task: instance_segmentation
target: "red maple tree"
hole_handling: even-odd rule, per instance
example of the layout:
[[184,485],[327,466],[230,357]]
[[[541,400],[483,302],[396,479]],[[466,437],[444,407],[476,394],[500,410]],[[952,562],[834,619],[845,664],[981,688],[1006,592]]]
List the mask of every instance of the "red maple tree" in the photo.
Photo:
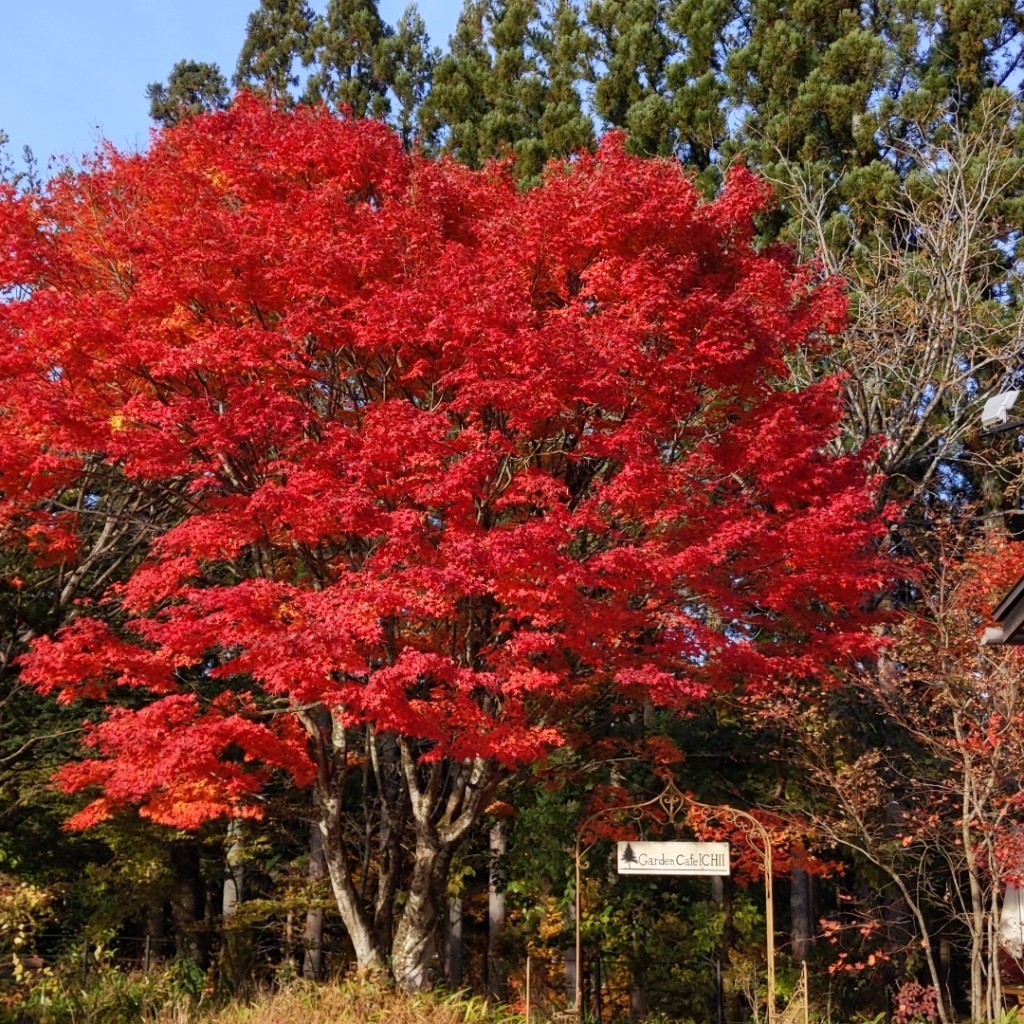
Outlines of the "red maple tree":
[[[306,110],[283,114],[243,97],[227,112],[197,118],[155,137],[144,155],[102,154],[86,172],[55,179],[42,196],[1,196],[0,513],[6,542],[73,566],[84,557],[98,486],[116,487],[162,504],[144,558],[124,561],[122,580],[24,659],[23,677],[63,701],[98,700],[109,712],[88,731],[89,756],[60,773],[66,788],[94,795],[72,823],[82,828],[132,805],[156,821],[187,828],[217,815],[254,815],[269,771],[314,788],[332,885],[360,965],[390,962],[404,988],[426,985],[438,893],[451,856],[508,772],[577,737],[565,726],[573,710],[612,692],[684,708],[724,688],[770,688],[821,675],[866,649],[860,601],[878,581],[870,491],[858,460],[828,453],[840,410],[834,381],[798,389],[786,361],[842,324],[843,297],[781,247],[758,249],[752,219],[770,200],[763,182],[735,168],[715,202],[705,201],[675,163],[631,158],[616,135],[523,194],[500,166],[478,172],[406,153],[386,128]],[[387,838],[364,860],[342,835],[343,804],[353,787],[373,797]],[[376,872],[376,901],[363,899],[362,861]],[[396,923],[390,916],[399,877],[409,893]]]

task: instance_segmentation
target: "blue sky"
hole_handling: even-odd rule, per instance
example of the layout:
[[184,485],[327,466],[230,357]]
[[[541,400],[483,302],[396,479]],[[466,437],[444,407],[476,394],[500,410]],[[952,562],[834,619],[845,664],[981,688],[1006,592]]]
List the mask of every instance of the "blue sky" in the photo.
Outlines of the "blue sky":
[[[248,14],[259,5],[257,0],[39,0],[35,3],[13,0],[5,6],[0,31],[0,127],[10,138],[9,149],[17,157],[26,143],[44,166],[53,154],[70,157],[73,165],[81,155],[93,152],[102,137],[124,150],[145,148],[150,125],[145,90],[147,83],[165,79],[175,61],[185,58],[217,62],[229,79],[242,42]],[[434,44],[445,48],[461,6],[461,0],[423,0],[419,5]],[[393,24],[408,0],[379,0],[382,16]],[[321,11],[325,4],[314,0],[312,7]]]

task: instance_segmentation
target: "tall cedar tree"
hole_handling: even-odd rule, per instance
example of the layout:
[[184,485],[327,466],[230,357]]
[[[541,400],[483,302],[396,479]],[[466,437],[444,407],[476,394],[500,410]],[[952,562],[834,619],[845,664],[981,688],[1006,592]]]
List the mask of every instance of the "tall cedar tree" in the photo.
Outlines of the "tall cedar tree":
[[387,65],[388,39],[393,33],[381,18],[375,0],[329,0],[324,15],[315,19],[310,34],[310,56],[313,69],[307,81],[303,99],[308,102],[325,102],[334,109],[347,112],[350,116],[382,118],[390,111],[385,74]]
[[[330,881],[360,966],[388,965],[404,989],[425,987],[449,861],[505,776],[575,741],[573,713],[609,695],[686,710],[727,691],[759,692],[817,679],[868,651],[861,601],[879,582],[871,493],[858,460],[828,454],[840,411],[836,381],[794,388],[786,357],[841,325],[844,299],[781,249],[756,249],[751,224],[769,200],[763,183],[736,169],[717,200],[706,203],[676,164],[629,157],[616,136],[523,195],[509,173],[411,157],[387,128],[303,109],[289,115],[244,97],[227,112],[198,116],[156,136],[146,155],[107,153],[88,172],[57,178],[39,198],[2,193],[0,285],[9,297],[0,314],[0,513],[8,543],[21,536],[71,562],[92,510],[82,483],[100,466],[143,494],[174,495],[178,521],[153,535],[146,560],[24,659],[24,679],[65,702],[85,700],[107,714],[87,727],[88,756],[60,772],[62,785],[92,798],[71,824],[82,829],[128,809],[181,829],[221,816],[258,816],[271,772],[314,788]],[[344,801],[361,784],[380,795],[381,857],[356,849],[343,825]],[[393,907],[397,881],[408,894],[390,928],[374,914]]]
[[235,86],[260,93],[285,105],[295,99],[293,89],[299,85],[298,66],[308,66],[312,59],[311,37],[316,17],[306,0],[260,0],[260,5],[248,18],[245,39],[238,58],[234,80]]
[[227,82],[216,64],[183,60],[175,64],[169,76],[167,84],[153,83],[147,87],[146,94],[150,102],[149,117],[157,123],[172,126],[185,117],[206,111],[221,109],[227,106],[229,95]]
[[420,111],[431,84],[435,66],[439,58],[439,51],[431,45],[424,21],[413,4],[403,12],[395,27],[394,33],[386,38],[386,77],[396,102],[390,121],[399,133],[407,150],[421,137]]
[[439,59],[434,71],[432,84],[423,104],[422,119],[426,141],[443,145],[444,151],[469,166],[478,167],[489,155],[482,140],[479,125],[492,108],[491,91],[488,86],[492,71],[492,60],[487,41],[486,21],[489,5],[488,0],[465,0],[453,33],[449,40],[448,52]]
[[450,51],[437,64],[431,90],[422,106],[426,141],[474,167],[490,158],[512,156],[517,177],[526,184],[536,184],[546,163],[594,147],[594,132],[590,117],[584,113],[580,85],[589,78],[592,41],[572,0],[542,3],[537,0],[466,0],[450,43]]

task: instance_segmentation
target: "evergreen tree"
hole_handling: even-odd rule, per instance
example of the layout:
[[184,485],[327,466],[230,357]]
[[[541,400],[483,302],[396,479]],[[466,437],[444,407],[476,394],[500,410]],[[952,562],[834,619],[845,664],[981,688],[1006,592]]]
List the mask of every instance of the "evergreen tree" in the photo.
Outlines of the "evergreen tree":
[[287,104],[294,99],[292,90],[300,83],[295,64],[308,65],[311,61],[311,39],[315,18],[307,0],[260,0],[260,7],[249,15],[245,40],[239,55],[234,81],[236,87],[250,89]]
[[595,142],[593,121],[583,108],[580,86],[591,79],[593,74],[591,63],[594,49],[594,40],[589,33],[573,0],[556,0],[538,35],[537,44],[547,85],[545,100],[538,127],[548,157],[560,157],[591,148]]
[[149,117],[159,124],[170,126],[175,124],[185,117],[226,107],[230,95],[227,82],[217,64],[182,60],[174,65],[166,83],[152,83],[146,87],[146,95],[150,102]]
[[660,0],[592,0],[587,9],[589,25],[597,40],[598,75],[594,95],[595,110],[605,125],[625,129],[629,132],[631,150],[646,155],[668,155],[675,151],[670,98],[668,94],[667,71],[673,48],[667,30],[664,7]]
[[488,11],[489,43],[492,55],[492,71],[486,83],[490,108],[480,121],[481,144],[490,156],[508,152],[515,153],[517,175],[522,179],[535,178],[546,161],[547,154],[539,135],[539,126],[546,104],[546,84],[540,73],[537,51],[533,45],[538,11],[537,0],[492,0]]
[[941,144],[948,132],[964,130],[988,91],[1006,84],[1022,65],[1022,12],[1008,0],[928,0],[924,3],[894,0],[865,7],[853,0],[749,0],[732,30],[738,40],[722,63],[728,82],[730,110],[743,118],[723,149],[728,157],[739,156],[782,181],[788,181],[792,167],[828,187],[830,212],[843,208],[859,218],[920,169],[910,155],[930,139]]
[[919,32],[916,42],[924,56],[920,63],[920,92],[939,107],[950,97],[956,98],[958,110],[971,110],[988,88],[1008,86],[1012,77],[1020,72],[1022,61],[1022,39],[1024,35],[1024,7],[1013,0],[931,0],[925,22],[926,31]]
[[667,84],[672,96],[672,122],[677,153],[689,164],[703,170],[711,168],[728,136],[727,119],[728,87],[724,66],[730,51],[730,43],[739,29],[734,5],[726,0],[677,0],[666,19],[675,51],[666,73]]
[[385,41],[387,75],[397,108],[392,113],[391,122],[402,137],[403,143],[408,149],[422,133],[420,125],[422,104],[427,96],[440,53],[431,44],[423,19],[414,5],[410,5],[402,14],[393,32]]
[[425,104],[425,121],[431,142],[476,167],[486,159],[513,155],[517,177],[525,183],[535,183],[546,162],[594,145],[593,123],[584,109],[579,86],[590,74],[590,57],[594,45],[572,0],[556,0],[544,11],[539,0],[467,0],[450,43],[450,51],[437,65],[432,90]]
[[307,81],[303,99],[308,102],[325,102],[336,110],[349,112],[354,117],[384,118],[390,111],[386,74],[388,50],[387,41],[393,32],[380,17],[376,0],[329,0],[325,14],[314,20],[309,36],[309,57],[314,69]]
[[492,63],[485,36],[485,21],[489,0],[465,0],[454,33],[450,38],[448,52],[437,63],[432,87],[423,104],[422,121],[426,140],[470,166],[478,166],[489,154],[481,144],[479,124],[492,107],[486,83],[492,71]]
[[871,115],[870,104],[886,66],[886,48],[882,38],[862,25],[859,0],[810,0],[798,4],[783,0],[752,0],[748,12],[750,33],[744,44],[731,53],[725,62],[735,106],[747,113],[735,141],[747,157],[765,165],[784,159],[825,163],[837,169],[851,163],[867,163],[878,154],[875,133],[877,118]]

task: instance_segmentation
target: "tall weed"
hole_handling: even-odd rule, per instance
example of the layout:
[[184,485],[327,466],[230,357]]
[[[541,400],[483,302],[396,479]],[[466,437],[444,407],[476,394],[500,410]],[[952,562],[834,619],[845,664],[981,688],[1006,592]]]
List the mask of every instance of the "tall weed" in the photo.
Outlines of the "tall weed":
[[297,981],[285,988],[261,995],[249,1003],[234,1002],[222,1007],[197,1011],[185,1021],[178,1013],[162,1019],[160,1024],[293,1024],[296,1020],[308,1024],[524,1024],[523,1017],[504,1008],[491,1006],[482,998],[461,993],[436,993],[413,996],[405,996],[382,987],[359,981],[344,982],[338,985],[316,985]]

